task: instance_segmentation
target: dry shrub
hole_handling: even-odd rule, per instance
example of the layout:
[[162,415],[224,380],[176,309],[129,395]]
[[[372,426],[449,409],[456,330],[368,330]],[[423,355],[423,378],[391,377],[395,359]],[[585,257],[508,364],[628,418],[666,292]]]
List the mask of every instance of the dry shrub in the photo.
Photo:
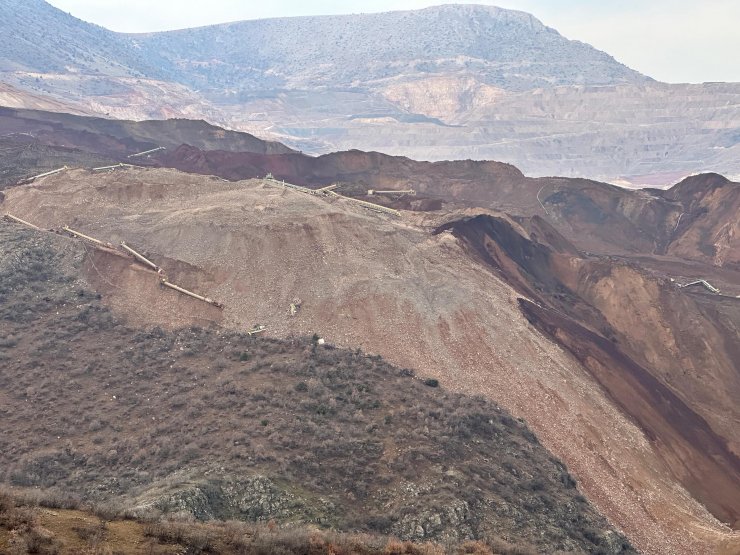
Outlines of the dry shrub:
[[485,543],[481,541],[467,541],[460,546],[457,551],[457,555],[495,555],[491,548]]
[[27,554],[50,555],[57,555],[61,552],[62,544],[48,531],[38,526],[34,526],[19,535],[19,547],[24,547]]
[[105,539],[108,530],[107,525],[104,521],[101,521],[97,524],[89,524],[82,526],[73,527],[73,530],[79,538],[85,541],[90,547],[98,547]]
[[490,547],[496,555],[537,555],[537,550],[528,545],[515,545],[500,539],[492,539],[487,542]]
[[427,543],[422,544],[418,544],[408,541],[401,541],[393,539],[388,541],[383,552],[384,555],[445,555],[445,550],[439,545]]
[[36,525],[36,517],[33,511],[29,508],[23,507],[19,507],[15,499],[9,495],[4,493],[0,493],[0,529],[5,529],[9,531],[15,530],[21,532],[29,530]]
[[82,503],[81,499],[77,496],[68,492],[62,492],[54,490],[46,491],[39,491],[35,490],[26,494],[27,498],[23,501],[30,505],[36,505],[52,509],[78,509]]
[[214,552],[215,548],[214,541],[214,533],[208,525],[203,524],[167,521],[165,521],[147,524],[144,529],[144,535],[155,538],[163,543],[182,545],[187,549],[189,553],[209,553]]
[[2,491],[0,491],[0,515],[4,514],[15,508],[15,502],[9,495]]

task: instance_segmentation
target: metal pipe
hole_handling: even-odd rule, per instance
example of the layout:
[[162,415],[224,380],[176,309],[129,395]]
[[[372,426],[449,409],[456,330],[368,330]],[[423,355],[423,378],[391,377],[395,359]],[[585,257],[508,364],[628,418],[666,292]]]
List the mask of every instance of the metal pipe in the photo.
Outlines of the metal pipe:
[[44,173],[29,178],[28,177],[26,181],[31,182],[37,179],[53,175],[69,169],[66,165],[61,168]]
[[89,241],[100,246],[112,249],[114,248],[112,244],[108,243],[105,243],[101,241],[74,230],[68,227],[69,226],[64,226],[62,229],[76,237]]
[[388,195],[401,194],[415,195],[417,193],[413,189],[405,190],[371,190],[367,191],[369,196],[376,194],[384,194]]
[[140,262],[158,272],[162,269],[157,265],[130,247],[123,241],[120,243],[121,247],[132,255],[136,259]]
[[217,307],[219,308],[223,308],[223,305],[212,299],[197,294],[180,287],[169,282],[165,279],[161,279],[161,283],[165,286],[172,289],[191,297],[202,301]]
[[6,218],[17,223],[19,223],[40,231],[42,229],[26,221],[7,213],[3,216]]
[[281,181],[276,180],[268,175],[265,180],[286,188],[293,189],[305,193],[315,195],[324,194],[348,200],[359,204],[369,209],[389,214],[400,217],[402,215],[399,211],[385,207],[380,205],[341,195],[334,191],[335,186],[331,186],[315,190]]
[[98,171],[116,169],[122,167],[123,163],[120,163],[115,165],[109,166],[100,167],[92,168],[92,171]]
[[267,328],[266,326],[262,325],[258,325],[247,331],[247,334],[251,336],[262,333],[266,332]]
[[695,285],[701,285],[710,291],[714,293],[719,294],[720,290],[708,283],[705,279],[700,279],[681,285],[679,283],[679,287],[683,288]]
[[351,201],[367,208],[373,210],[390,214],[396,216],[401,216],[401,213],[397,210],[388,208],[383,206],[353,198],[344,196],[337,193],[333,191],[327,191],[328,194],[335,197]]
[[166,148],[161,146],[156,148],[142,152],[134,154],[127,156],[127,158],[134,158],[157,152],[161,150],[166,150]]
[[301,186],[288,183],[284,181],[279,181],[273,178],[266,177],[265,180],[273,183],[285,188],[296,190],[303,193],[315,195],[319,192],[318,191]]
[[92,167],[92,171],[96,171],[111,170],[122,168],[127,168],[142,167],[140,166],[135,166],[130,164],[120,163],[119,164],[108,166],[93,168]]

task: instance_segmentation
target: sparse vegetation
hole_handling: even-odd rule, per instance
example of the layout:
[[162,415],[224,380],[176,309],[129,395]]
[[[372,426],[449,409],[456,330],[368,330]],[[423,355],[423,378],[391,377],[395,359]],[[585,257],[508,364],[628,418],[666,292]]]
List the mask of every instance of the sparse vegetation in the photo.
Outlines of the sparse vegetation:
[[191,518],[144,520],[101,519],[89,509],[49,511],[37,504],[38,499],[18,497],[6,492],[0,492],[0,552],[10,555],[24,555],[32,553],[62,555],[84,554],[88,555],[149,553],[155,555],[186,553],[193,555],[213,553],[242,555],[419,555],[533,555],[537,552],[531,546],[515,545],[499,539],[481,541],[445,542],[441,543],[401,541],[391,537],[365,533],[342,533],[309,526],[279,526],[273,521],[257,524],[233,521],[197,522]]

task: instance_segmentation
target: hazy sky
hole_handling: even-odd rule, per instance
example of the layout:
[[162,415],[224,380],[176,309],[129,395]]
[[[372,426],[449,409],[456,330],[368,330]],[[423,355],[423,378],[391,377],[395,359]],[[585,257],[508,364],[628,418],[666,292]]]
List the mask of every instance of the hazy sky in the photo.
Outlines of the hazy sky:
[[[473,3],[495,5],[529,12],[568,38],[581,40],[609,53],[625,64],[657,79],[670,82],[740,81],[740,0],[482,0]],[[182,28],[247,19],[302,15],[360,13],[419,8],[446,3],[421,0],[358,0],[352,3],[341,0],[211,0],[205,1],[171,0],[49,0],[52,4],[82,19],[96,23],[117,31],[140,32]]]

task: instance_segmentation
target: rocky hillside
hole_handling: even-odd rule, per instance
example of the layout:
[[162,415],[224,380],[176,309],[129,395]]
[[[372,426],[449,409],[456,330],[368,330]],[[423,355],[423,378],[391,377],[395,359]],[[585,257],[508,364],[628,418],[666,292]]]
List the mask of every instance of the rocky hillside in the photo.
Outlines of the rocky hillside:
[[358,555],[533,555],[534,551],[497,539],[448,543],[402,541],[377,534],[358,533],[346,534],[311,526],[276,527],[274,522],[257,524],[232,521],[195,522],[185,519],[147,519],[124,518],[101,506],[79,506],[72,500],[41,494],[0,493],[0,551],[17,555],[29,553],[44,555],[78,555],[82,553],[114,553],[118,555],[174,555],[186,553],[191,555],[212,554],[235,555]]
[[249,21],[174,32],[131,36],[133,43],[148,51],[157,51],[171,61],[188,60],[183,69],[182,81],[208,87],[243,90],[273,88],[355,87],[361,82],[365,87],[377,81],[442,73],[474,73],[482,76],[485,83],[514,90],[577,84],[611,84],[649,80],[587,44],[568,40],[527,13],[486,6],[466,5],[447,5],[415,11],[339,16],[303,17]]
[[116,76],[141,76],[141,70],[146,68],[145,57],[135,51],[132,45],[106,29],[80,20],[54,7],[42,0],[4,0],[0,5],[0,71],[6,72],[21,71],[42,74],[49,73],[82,72]]
[[[94,254],[82,243],[50,233],[29,231],[14,224],[0,223],[1,330],[0,347],[4,432],[0,441],[1,481],[17,487],[40,488],[91,500],[116,502],[135,514],[187,512],[202,520],[229,519],[319,524],[336,529],[373,531],[416,540],[453,540],[500,538],[544,551],[635,553],[625,538],[612,530],[579,493],[564,465],[552,457],[525,425],[485,398],[460,395],[430,379],[390,366],[379,357],[319,344],[317,339],[265,340],[220,328],[171,330],[132,327],[109,309],[84,275],[94,267],[103,270],[106,250]],[[125,275],[112,273],[108,278],[121,281]]]
[[[278,527],[274,523],[250,523],[231,521],[194,522],[184,517],[144,520],[118,515],[106,507],[82,505],[52,495],[7,493],[0,491],[0,551],[16,554],[34,553],[44,555],[78,555],[82,553],[115,553],[119,555],[174,555],[186,553],[191,555],[212,554],[235,555],[360,555],[535,555],[534,550],[497,539],[444,543],[403,541],[378,534],[346,533],[323,529],[315,525]],[[723,549],[718,555],[732,555]]]

